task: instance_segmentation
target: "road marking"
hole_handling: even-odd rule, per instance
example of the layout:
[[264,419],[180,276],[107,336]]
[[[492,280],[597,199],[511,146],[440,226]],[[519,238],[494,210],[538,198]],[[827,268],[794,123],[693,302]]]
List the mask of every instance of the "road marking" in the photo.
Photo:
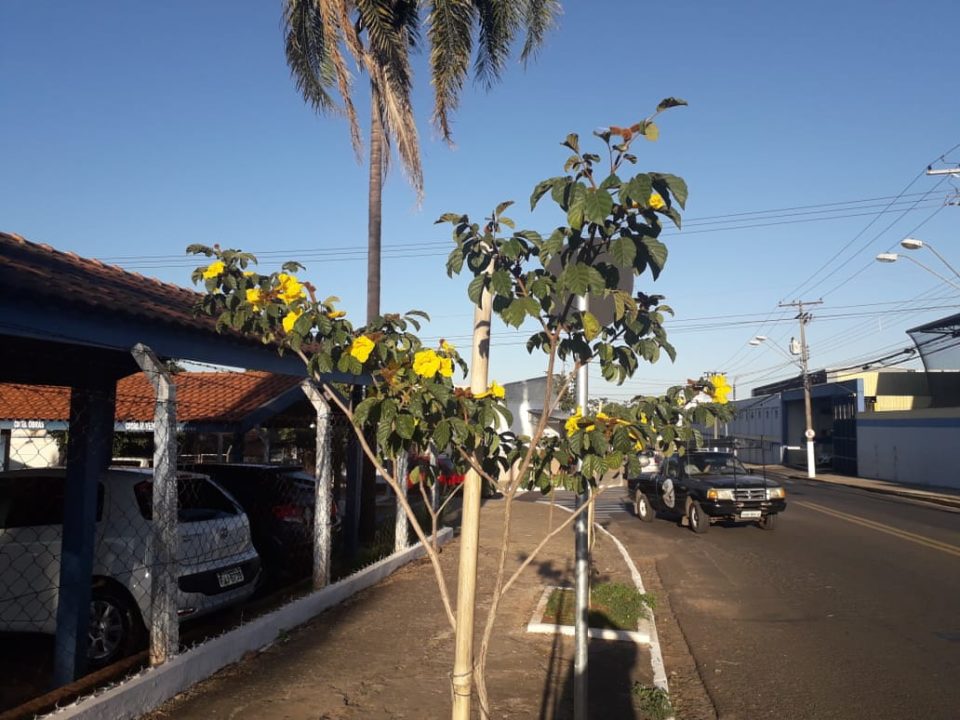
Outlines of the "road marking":
[[831,516],[903,539],[912,542],[956,556],[960,558],[960,547],[877,522],[863,518],[810,502],[793,500],[792,504],[806,507]]

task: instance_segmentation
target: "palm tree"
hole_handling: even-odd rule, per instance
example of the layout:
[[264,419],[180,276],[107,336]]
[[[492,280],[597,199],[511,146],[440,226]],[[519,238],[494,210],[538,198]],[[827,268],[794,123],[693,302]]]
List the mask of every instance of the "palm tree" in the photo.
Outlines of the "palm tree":
[[346,114],[352,143],[359,159],[362,155],[361,131],[353,100],[353,79],[345,61],[350,57],[369,78],[371,102],[369,168],[367,323],[380,314],[380,261],[382,188],[391,148],[395,146],[404,170],[419,199],[424,194],[419,142],[411,100],[413,79],[409,52],[421,49],[421,11],[425,9],[431,81],[436,91],[432,119],[446,142],[453,140],[449,116],[456,110],[475,47],[474,76],[488,89],[501,78],[513,41],[521,31],[527,32],[520,58],[525,62],[536,53],[560,8],[558,0],[285,0],[284,13],[287,61],[300,93],[317,112]]
[[[419,200],[424,192],[419,142],[411,100],[413,79],[409,52],[421,49],[421,12],[425,10],[431,80],[435,96],[432,120],[447,143],[452,141],[450,115],[456,110],[476,44],[473,75],[488,89],[501,78],[513,42],[520,31],[527,33],[520,56],[525,63],[534,56],[560,9],[559,0],[284,0],[286,58],[297,87],[307,103],[322,114],[346,114],[351,141],[359,160],[362,156],[361,130],[353,100],[353,79],[346,62],[349,56],[369,78],[370,92],[367,302],[367,324],[380,315],[382,189],[392,146],[396,148],[402,167]],[[375,530],[375,471],[370,463],[364,462],[359,520],[361,536],[371,538]]]

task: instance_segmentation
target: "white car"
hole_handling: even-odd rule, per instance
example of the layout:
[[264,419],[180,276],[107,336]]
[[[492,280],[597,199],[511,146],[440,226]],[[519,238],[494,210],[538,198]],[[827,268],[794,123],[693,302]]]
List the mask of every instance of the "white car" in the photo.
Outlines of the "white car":
[[[151,612],[152,470],[110,468],[101,477],[98,489],[88,660],[93,667],[104,666],[142,646]],[[48,468],[0,473],[0,631],[55,633],[64,504],[65,468]],[[179,525],[178,610],[180,617],[195,617],[240,601],[254,593],[261,562],[252,544],[247,516],[230,495],[204,475],[182,472],[178,474]]]

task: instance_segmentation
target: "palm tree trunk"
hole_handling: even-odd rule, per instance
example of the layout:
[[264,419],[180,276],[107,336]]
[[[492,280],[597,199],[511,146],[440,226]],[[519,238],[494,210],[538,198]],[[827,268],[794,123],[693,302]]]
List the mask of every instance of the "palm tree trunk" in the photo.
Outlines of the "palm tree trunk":
[[371,112],[368,211],[368,251],[367,274],[367,324],[380,315],[381,269],[381,224],[383,173],[383,129],[378,107],[378,99],[375,92],[371,95]]
[[[381,234],[383,167],[383,128],[379,112],[379,100],[376,90],[372,88],[371,97],[370,151],[369,162],[367,297],[367,324],[380,315],[381,271]],[[373,540],[376,532],[376,470],[368,458],[364,457],[362,471],[359,534],[363,541]],[[368,441],[375,447],[376,437],[368,437]]]

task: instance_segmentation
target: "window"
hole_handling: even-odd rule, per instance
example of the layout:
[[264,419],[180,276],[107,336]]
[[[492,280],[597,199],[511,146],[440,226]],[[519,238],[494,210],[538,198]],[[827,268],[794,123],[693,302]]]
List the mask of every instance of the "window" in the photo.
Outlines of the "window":
[[[215,486],[203,477],[177,476],[178,500],[178,518],[180,522],[192,522],[222,518],[239,514],[239,508]],[[146,520],[152,520],[153,480],[146,480],[134,486],[134,491],[141,514]]]
[[[65,500],[65,477],[28,475],[16,477],[0,479],[0,528],[14,528],[59,525],[63,524]],[[100,522],[103,506],[103,485],[98,483],[96,520]]]

